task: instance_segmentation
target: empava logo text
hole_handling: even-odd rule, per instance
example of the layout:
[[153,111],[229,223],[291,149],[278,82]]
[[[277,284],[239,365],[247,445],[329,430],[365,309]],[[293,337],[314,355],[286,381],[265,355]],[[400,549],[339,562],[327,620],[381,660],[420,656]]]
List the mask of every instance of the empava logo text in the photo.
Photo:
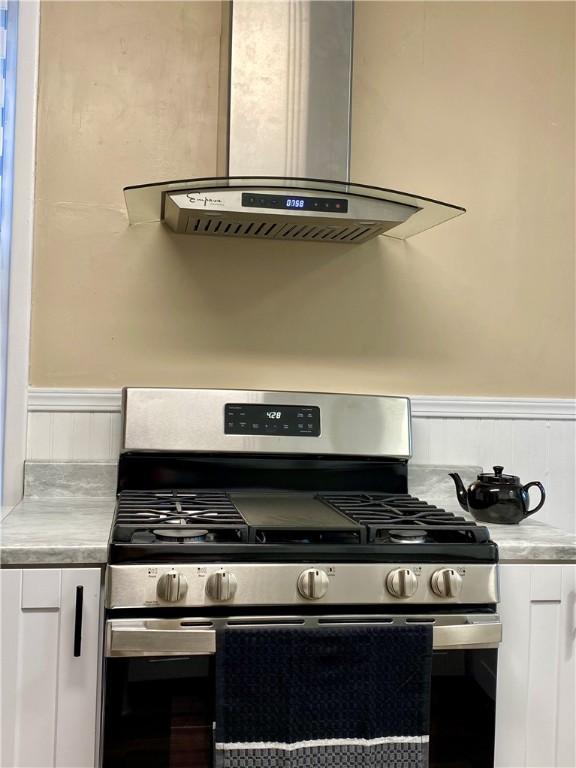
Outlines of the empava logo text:
[[193,194],[186,194],[191,203],[205,207],[216,205],[223,206],[224,202],[222,199],[199,195]]

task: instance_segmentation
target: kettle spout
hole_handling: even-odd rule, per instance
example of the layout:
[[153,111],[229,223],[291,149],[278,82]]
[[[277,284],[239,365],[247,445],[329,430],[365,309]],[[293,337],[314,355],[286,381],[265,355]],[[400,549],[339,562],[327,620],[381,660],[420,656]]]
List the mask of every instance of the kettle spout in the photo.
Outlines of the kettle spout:
[[458,500],[460,504],[464,511],[468,511],[467,498],[467,493],[462,480],[458,473],[449,473],[449,475],[454,481],[456,487],[457,495]]

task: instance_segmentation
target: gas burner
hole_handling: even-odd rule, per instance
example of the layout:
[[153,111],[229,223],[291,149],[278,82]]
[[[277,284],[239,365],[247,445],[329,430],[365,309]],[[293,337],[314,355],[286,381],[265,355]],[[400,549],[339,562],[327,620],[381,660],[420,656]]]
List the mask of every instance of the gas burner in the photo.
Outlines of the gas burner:
[[416,529],[404,530],[396,530],[390,531],[389,536],[391,542],[402,544],[424,544],[427,540],[426,532]]
[[180,543],[186,543],[205,542],[209,531],[200,529],[183,529],[179,530],[175,528],[162,528],[153,530],[152,533],[159,539],[170,541],[177,541]]

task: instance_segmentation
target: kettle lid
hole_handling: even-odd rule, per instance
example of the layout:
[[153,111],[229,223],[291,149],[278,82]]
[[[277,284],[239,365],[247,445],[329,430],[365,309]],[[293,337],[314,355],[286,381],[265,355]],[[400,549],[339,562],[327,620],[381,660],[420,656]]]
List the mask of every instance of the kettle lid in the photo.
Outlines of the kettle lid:
[[518,476],[503,474],[503,466],[497,466],[499,465],[493,467],[494,473],[482,473],[478,475],[478,480],[485,482],[508,484],[521,484]]

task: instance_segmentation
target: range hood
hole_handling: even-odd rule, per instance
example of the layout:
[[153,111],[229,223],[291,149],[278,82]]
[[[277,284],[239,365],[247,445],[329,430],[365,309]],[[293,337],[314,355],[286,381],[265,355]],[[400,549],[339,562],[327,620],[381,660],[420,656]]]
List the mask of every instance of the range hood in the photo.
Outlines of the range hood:
[[218,177],[177,180],[125,187],[124,191],[130,224],[161,221],[174,232],[191,235],[263,238],[268,239],[360,243],[382,234],[402,240],[464,213],[464,208],[412,194],[349,182],[352,66],[353,2],[346,0],[241,0],[223,5],[220,81],[220,110],[218,146]]

